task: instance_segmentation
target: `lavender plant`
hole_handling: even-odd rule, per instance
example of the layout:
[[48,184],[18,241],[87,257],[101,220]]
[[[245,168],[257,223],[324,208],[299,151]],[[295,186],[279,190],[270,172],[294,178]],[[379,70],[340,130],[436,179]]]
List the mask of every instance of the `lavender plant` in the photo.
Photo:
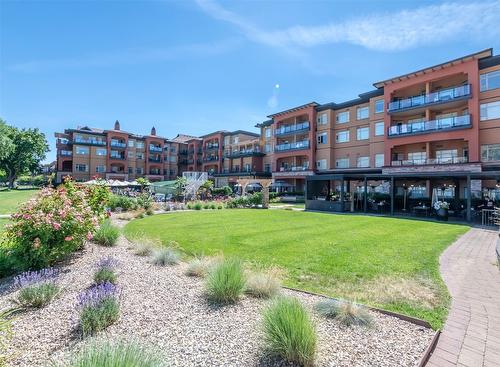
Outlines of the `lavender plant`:
[[28,271],[19,275],[14,278],[14,288],[19,290],[16,301],[20,306],[25,307],[41,308],[51,302],[59,292],[60,288],[56,283],[56,279],[58,275],[58,270],[51,268],[48,268],[37,271]]
[[117,267],[118,261],[114,258],[110,256],[101,258],[97,264],[97,269],[94,275],[94,282],[98,284],[108,282],[116,284],[117,278],[115,271],[116,265]]
[[80,315],[79,326],[83,336],[92,335],[99,331],[103,330],[118,320],[119,314],[119,290],[115,285],[109,282],[105,282],[94,286],[80,293],[77,298],[77,307],[80,311]]

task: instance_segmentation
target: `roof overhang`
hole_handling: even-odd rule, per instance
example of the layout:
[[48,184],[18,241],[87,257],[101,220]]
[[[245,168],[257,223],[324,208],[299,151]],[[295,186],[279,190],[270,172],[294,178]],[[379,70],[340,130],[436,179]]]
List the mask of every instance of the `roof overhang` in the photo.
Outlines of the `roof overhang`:
[[275,113],[276,114],[269,115],[266,117],[272,118],[282,115],[291,113],[304,109],[318,106],[319,104],[315,102],[311,102],[300,106],[295,107],[290,109]]
[[390,84],[396,83],[401,81],[420,76],[434,72],[445,68],[450,67],[474,60],[477,60],[493,56],[492,55],[493,51],[492,47],[484,50],[452,60],[433,66],[413,72],[385,80],[373,84],[376,88],[380,88]]

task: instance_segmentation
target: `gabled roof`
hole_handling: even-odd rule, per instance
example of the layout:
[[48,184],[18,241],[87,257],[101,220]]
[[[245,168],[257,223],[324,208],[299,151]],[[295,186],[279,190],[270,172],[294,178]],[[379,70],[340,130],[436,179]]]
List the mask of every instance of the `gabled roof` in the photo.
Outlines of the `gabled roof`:
[[189,135],[183,134],[178,134],[175,138],[171,139],[170,140],[170,141],[180,143],[185,143],[190,140],[197,139],[198,139],[197,137]]
[[310,107],[315,107],[319,105],[319,104],[315,102],[311,102],[309,103],[295,107],[282,111],[275,113],[276,114],[269,115],[266,117],[272,118],[276,116],[277,116],[293,112]]
[[273,124],[273,120],[271,119],[269,120],[267,120],[261,123],[258,123],[254,126],[258,128],[269,126]]
[[237,130],[230,132],[226,132],[225,135],[233,135],[242,134],[254,137],[260,137],[260,134],[252,132],[251,132],[244,130]]
[[373,84],[375,87],[379,88],[392,83],[397,82],[414,77],[433,72],[442,69],[466,62],[471,60],[478,59],[482,59],[487,58],[492,56],[492,48],[484,50],[455,59],[433,66],[422,69],[417,71],[402,75],[378,82]]

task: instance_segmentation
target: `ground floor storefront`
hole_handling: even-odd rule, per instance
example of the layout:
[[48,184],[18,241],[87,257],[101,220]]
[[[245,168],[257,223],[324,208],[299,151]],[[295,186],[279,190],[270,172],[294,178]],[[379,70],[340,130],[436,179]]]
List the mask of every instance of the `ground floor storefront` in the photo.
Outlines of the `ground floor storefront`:
[[308,177],[306,183],[306,209],[337,212],[355,212],[440,219],[473,222],[479,222],[486,225],[494,224],[495,207],[500,206],[500,171],[473,172],[408,173],[385,174],[379,173],[342,173],[320,174]]

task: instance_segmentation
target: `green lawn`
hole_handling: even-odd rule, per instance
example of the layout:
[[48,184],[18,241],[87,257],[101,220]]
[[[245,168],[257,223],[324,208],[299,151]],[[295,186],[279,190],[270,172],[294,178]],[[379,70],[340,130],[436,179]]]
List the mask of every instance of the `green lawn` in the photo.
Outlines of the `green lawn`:
[[468,227],[464,226],[403,219],[276,210],[231,210],[184,212],[153,216],[130,222],[124,230],[129,239],[146,236],[166,242],[176,240],[188,254],[216,254],[221,251],[228,256],[236,256],[255,264],[281,267],[285,273],[285,285],[350,299],[425,319],[435,327],[441,327],[447,314],[449,296],[438,272],[438,258],[441,252],[459,236],[467,231]]
[[24,202],[36,194],[38,190],[0,190],[0,214],[10,214],[16,211],[17,208]]

